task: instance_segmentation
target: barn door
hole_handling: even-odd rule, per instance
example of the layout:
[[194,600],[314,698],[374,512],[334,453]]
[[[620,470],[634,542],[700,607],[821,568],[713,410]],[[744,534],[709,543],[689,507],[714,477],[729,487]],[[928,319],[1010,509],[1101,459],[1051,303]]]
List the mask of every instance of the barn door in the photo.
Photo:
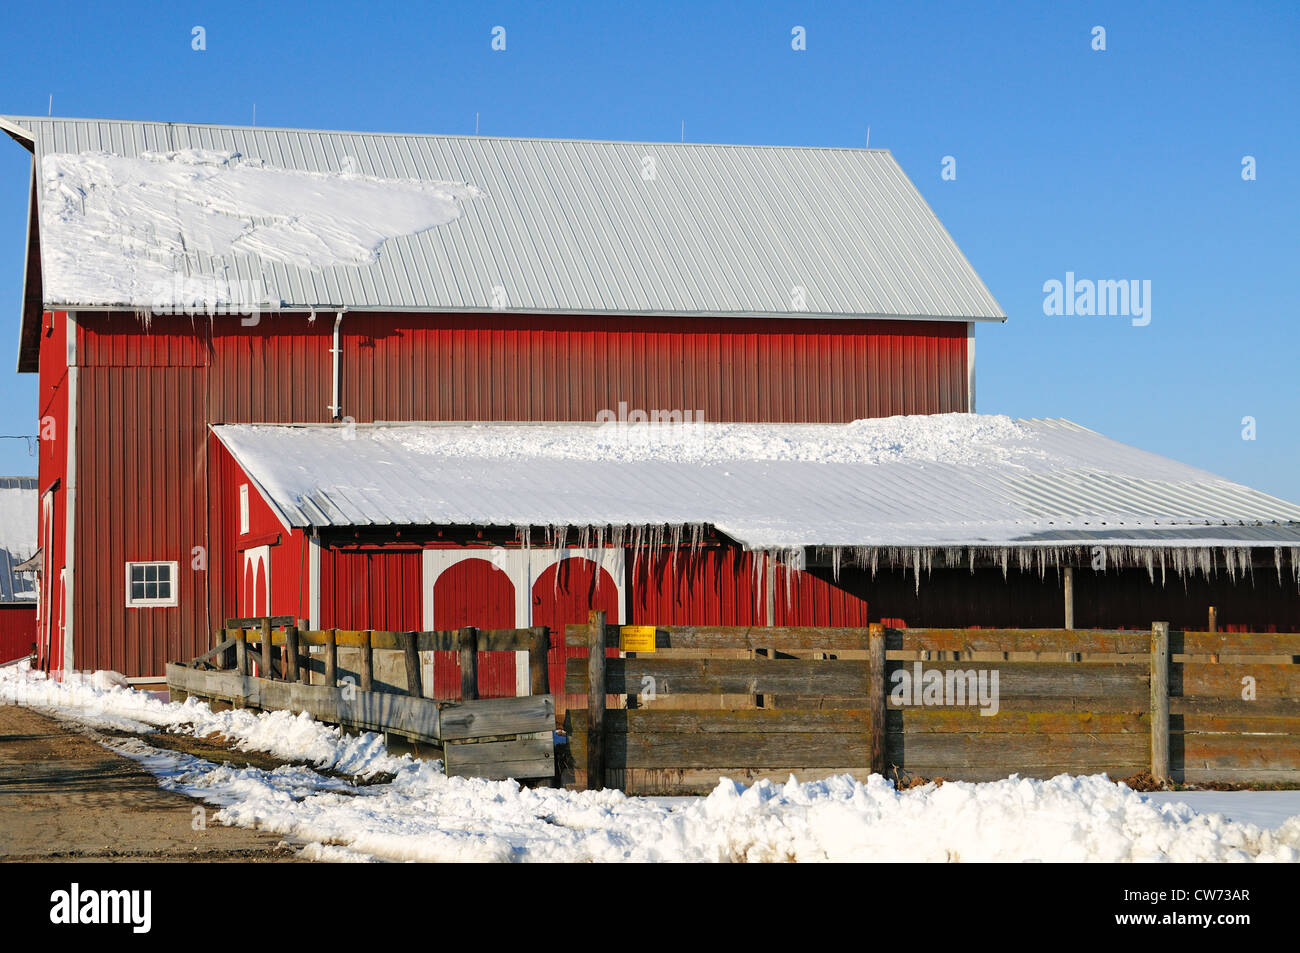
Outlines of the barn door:
[[[472,626],[485,629],[516,627],[516,589],[508,571],[493,561],[475,556],[459,559],[439,572],[433,584],[432,626],[436,631]],[[512,697],[516,695],[516,653],[489,652],[478,655],[478,693],[480,698]],[[458,653],[435,651],[433,662],[433,697],[440,699],[458,698],[460,691],[460,674]]]
[[[568,658],[587,655],[585,649],[570,649],[564,643],[564,626],[574,623],[587,623],[590,610],[605,610],[608,624],[617,624],[622,620],[622,551],[610,550],[602,554],[602,566],[581,555],[574,555],[554,561],[554,554],[544,551],[534,553],[539,572],[535,573],[531,589],[531,624],[550,627],[552,648],[548,659],[550,687],[555,697],[558,717],[569,707],[585,707],[585,696],[564,693],[565,665]],[[617,651],[611,650],[612,657],[617,657]]]
[[243,554],[243,570],[239,603],[241,615],[247,617],[264,616],[269,615],[269,575],[270,549],[269,545],[245,550]]

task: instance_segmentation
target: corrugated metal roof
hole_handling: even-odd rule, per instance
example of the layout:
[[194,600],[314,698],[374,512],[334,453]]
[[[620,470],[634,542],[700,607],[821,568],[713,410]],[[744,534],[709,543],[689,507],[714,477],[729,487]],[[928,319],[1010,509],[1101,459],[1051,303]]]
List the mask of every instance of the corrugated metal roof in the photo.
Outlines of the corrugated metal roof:
[[820,546],[931,547],[1011,547],[1080,545],[1188,547],[1300,546],[1300,506],[1115,441],[1065,420],[1014,421],[989,415],[935,415],[846,424],[764,424],[690,425],[637,435],[584,424],[379,425],[350,428],[255,425],[217,425],[216,434],[287,524],[299,527],[411,525],[600,525],[707,524],[752,548]]
[[0,602],[32,601],[36,598],[34,576],[29,573],[17,573],[16,567],[31,557],[37,551],[37,521],[38,503],[37,480],[31,477],[0,477]]
[[[38,166],[47,154],[104,151],[126,157],[191,148],[231,151],[281,168],[329,173],[349,169],[371,176],[463,181],[483,190],[452,223],[385,242],[376,264],[305,270],[236,253],[225,259],[191,257],[187,268],[216,270],[223,280],[259,282],[284,309],[343,305],[352,309],[491,310],[494,285],[505,287],[509,309],[529,312],[816,316],[1003,320],[1007,317],[888,150],[586,141],[367,133],[40,117],[5,117],[0,124],[31,133]],[[140,302],[62,300],[45,282],[46,307],[136,305]],[[806,288],[806,311],[794,311],[792,288]],[[654,161],[654,179],[643,177],[647,157]]]

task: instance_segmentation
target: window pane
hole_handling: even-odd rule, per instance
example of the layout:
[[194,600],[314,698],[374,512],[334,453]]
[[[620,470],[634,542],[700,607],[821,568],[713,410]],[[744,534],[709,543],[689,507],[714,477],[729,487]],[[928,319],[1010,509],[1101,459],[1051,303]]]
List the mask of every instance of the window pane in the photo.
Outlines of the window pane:
[[145,592],[145,597],[148,599],[156,599],[158,595],[158,584],[155,582],[147,582],[144,584]]
[[132,600],[138,600],[144,598],[144,594],[145,586],[143,582],[133,582],[131,586],[131,596]]
[[145,580],[148,582],[156,581],[158,577],[158,567],[155,565],[149,565],[145,567]]
[[172,568],[170,564],[165,564],[158,567],[159,573],[158,577],[160,582],[170,580],[171,576],[171,570]]
[[130,570],[131,572],[131,578],[133,582],[143,581],[144,577],[144,567],[140,565],[132,565]]
[[171,583],[168,581],[161,581],[158,585],[159,598],[164,599],[171,599]]

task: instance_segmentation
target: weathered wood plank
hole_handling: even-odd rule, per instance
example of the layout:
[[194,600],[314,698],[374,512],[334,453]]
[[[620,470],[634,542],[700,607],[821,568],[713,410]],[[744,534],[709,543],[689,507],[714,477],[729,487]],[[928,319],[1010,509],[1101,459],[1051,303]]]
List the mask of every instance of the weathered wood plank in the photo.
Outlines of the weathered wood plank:
[[544,731],[553,731],[555,722],[554,698],[550,695],[511,698],[483,699],[467,702],[441,702],[439,736],[445,740],[456,740],[495,735],[504,735]]
[[[806,660],[660,659],[649,656],[632,659],[609,659],[606,664],[606,682],[609,693],[639,694],[645,678],[652,678],[657,695],[680,693],[849,696],[869,698],[869,662],[862,660]],[[1016,662],[978,663],[945,661],[918,663],[888,662],[890,677],[902,665],[922,665],[922,673],[937,669],[947,680],[948,674],[991,668],[999,673],[999,692],[1002,697],[1015,696],[1102,696],[1123,693],[1135,699],[1144,698],[1149,690],[1147,665],[1139,663],[1086,663]],[[587,683],[581,666],[587,661],[570,659],[566,667],[566,691],[577,694],[587,693]]]
[[[445,763],[452,769],[467,765],[488,764],[499,762],[553,760],[553,740],[549,736],[545,739],[516,739],[487,742],[448,742],[444,747]],[[544,774],[553,774],[553,768],[549,768]]]
[[[770,649],[778,652],[855,650],[864,651],[868,649],[867,630],[860,628],[809,627],[769,627],[669,626],[656,629],[656,649],[741,649],[747,651]],[[584,647],[588,644],[586,626],[572,624],[565,627],[565,644],[574,647]],[[618,648],[618,626],[609,625],[605,631],[606,648]]]
[[887,674],[886,642],[883,626],[879,624],[870,624],[868,638],[870,659],[868,668],[869,686],[871,739],[870,763],[873,773],[883,773],[886,769],[886,714]]
[[[716,733],[705,736],[686,733],[629,733],[605,734],[604,756],[606,768],[704,768],[718,764],[797,764],[810,767],[855,763],[869,766],[871,739],[865,731],[836,733],[818,732],[744,733],[740,732]],[[576,763],[582,763],[588,752],[589,733],[582,732],[569,735],[569,745]]]
[[471,626],[458,630],[458,658],[460,678],[460,696],[462,700],[470,700],[478,698],[477,639],[477,630]]
[[1288,664],[1227,662],[1217,663],[1174,663],[1171,667],[1171,691],[1182,696],[1241,697],[1248,678],[1253,680],[1253,688],[1258,699],[1273,697],[1295,697],[1300,695],[1300,665]]
[[1176,746],[1174,761],[1185,769],[1280,770],[1297,772],[1300,781],[1300,736],[1292,735],[1216,734],[1185,733],[1173,737],[1182,744]]
[[[866,732],[870,730],[870,713],[867,709],[841,710],[781,711],[767,709],[715,710],[610,709],[605,712],[606,734],[651,733],[713,734],[718,733],[747,733]],[[568,731],[587,732],[587,716],[585,711],[572,709],[566,712]]]
[[[587,733],[585,739],[589,741],[585,755],[578,763],[585,763],[589,783],[596,789],[603,789],[605,785],[604,767],[606,762],[605,758],[603,726],[606,704],[606,692],[609,687],[605,647],[606,617],[604,610],[594,610],[589,613],[588,634],[588,654],[583,691],[587,693]],[[635,694],[641,690],[640,683],[629,692]],[[630,693],[616,687],[615,692]]]
[[1170,695],[1169,676],[1169,641],[1168,622],[1154,622],[1150,635],[1150,719],[1151,757],[1150,768],[1152,777],[1161,782],[1169,781],[1169,725],[1170,721],[1169,700]]
[[946,708],[911,708],[886,713],[886,722],[889,731],[910,734],[946,733],[953,732],[1000,734],[1091,734],[1096,735],[1127,734],[1148,735],[1150,731],[1150,717],[1148,713],[1128,712],[1117,713],[1079,712],[1025,712],[1001,710],[994,716],[983,716],[977,711]]
[[[673,796],[706,795],[715,789],[724,777],[748,786],[764,779],[777,783],[785,783],[792,774],[799,782],[809,782],[846,774],[865,780],[870,771],[865,764],[814,768],[800,765],[784,766],[737,766],[695,769],[646,769],[628,768],[607,770],[607,783],[633,796]],[[580,769],[575,772],[575,789],[585,788],[585,771]]]
[[888,648],[908,651],[971,652],[1035,652],[1099,654],[1147,654],[1150,633],[1138,630],[998,629],[960,629],[910,628],[887,630]]
[[995,767],[1004,774],[1023,773],[1029,769],[1051,769],[1052,773],[1068,770],[1072,773],[1094,773],[1101,764],[1134,764],[1136,770],[1149,768],[1149,738],[1141,733],[1111,734],[1099,737],[1088,734],[1017,735],[1012,734],[951,733],[893,734],[889,736],[890,761],[916,773],[920,764],[927,765],[927,772],[937,767],[945,777],[953,777],[952,771],[971,766]]
[[1300,655],[1300,633],[1270,633],[1202,632],[1170,632],[1171,651],[1177,654],[1235,656],[1263,656]]

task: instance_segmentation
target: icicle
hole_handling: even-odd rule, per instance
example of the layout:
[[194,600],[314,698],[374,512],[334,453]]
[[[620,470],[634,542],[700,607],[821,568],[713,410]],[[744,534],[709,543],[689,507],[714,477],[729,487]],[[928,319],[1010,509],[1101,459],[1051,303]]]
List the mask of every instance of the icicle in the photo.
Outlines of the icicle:
[[835,583],[839,583],[842,557],[842,548],[838,546],[832,548],[831,554],[832,576]]
[[1274,546],[1274,557],[1275,565],[1279,587],[1282,585],[1282,548],[1279,546]]

